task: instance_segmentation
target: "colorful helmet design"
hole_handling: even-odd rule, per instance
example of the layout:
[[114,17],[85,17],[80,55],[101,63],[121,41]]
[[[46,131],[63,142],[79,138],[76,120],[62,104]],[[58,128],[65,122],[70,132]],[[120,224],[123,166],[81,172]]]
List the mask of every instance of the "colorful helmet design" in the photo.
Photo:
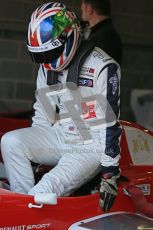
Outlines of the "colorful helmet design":
[[64,4],[60,3],[50,2],[51,3],[44,4],[37,8],[32,14],[28,29],[28,42],[27,46],[33,60],[38,63],[42,63],[48,69],[55,71],[60,71],[64,69],[70,62],[75,54],[79,39],[81,30],[80,29],[80,24],[78,19],[76,15],[72,11],[68,10]]

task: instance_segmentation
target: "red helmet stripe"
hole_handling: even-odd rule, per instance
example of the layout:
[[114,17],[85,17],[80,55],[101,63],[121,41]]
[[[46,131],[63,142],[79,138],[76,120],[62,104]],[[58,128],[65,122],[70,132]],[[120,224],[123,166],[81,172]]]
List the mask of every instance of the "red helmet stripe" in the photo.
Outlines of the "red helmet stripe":
[[33,35],[31,32],[30,37],[30,44],[33,46],[39,46],[38,40],[37,37],[37,31],[35,31]]

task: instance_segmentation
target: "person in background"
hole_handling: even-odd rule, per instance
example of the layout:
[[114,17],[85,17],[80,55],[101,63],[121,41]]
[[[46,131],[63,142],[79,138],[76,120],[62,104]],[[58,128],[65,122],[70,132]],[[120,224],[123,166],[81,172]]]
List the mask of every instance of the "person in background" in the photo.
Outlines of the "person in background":
[[[117,179],[120,175],[119,161],[120,157],[120,143],[121,127],[118,119],[119,113],[120,81],[121,74],[119,64],[102,50],[98,47],[94,47],[90,42],[83,40],[82,31],[78,18],[73,11],[69,10],[64,4],[56,2],[51,2],[39,6],[32,14],[28,29],[28,41],[27,46],[33,61],[40,64],[37,80],[37,91],[53,85],[58,86],[58,94],[50,96],[53,105],[49,113],[53,115],[49,120],[41,103],[37,96],[34,106],[35,113],[32,119],[32,126],[27,128],[15,130],[7,133],[1,138],[1,150],[11,190],[18,193],[33,195],[37,193],[55,193],[59,196],[67,196],[95,176],[99,171],[102,174],[100,187],[101,201],[102,208],[106,211],[110,209],[117,194]],[[89,128],[92,138],[92,143],[83,143],[73,120],[65,120],[61,122],[60,119],[56,120],[55,117],[60,117],[64,111],[64,100],[70,97],[69,92],[61,90],[61,85],[67,82],[74,83],[77,87],[82,95],[88,98],[97,94],[106,99],[109,103],[113,111],[116,116],[110,126],[95,127],[93,130]],[[82,103],[82,114],[85,121],[96,121],[100,114],[98,106],[94,100],[90,99],[90,103],[86,105]],[[31,162],[41,164],[52,165],[55,167],[44,175],[38,183],[35,183]]]
[[115,29],[112,22],[111,15],[111,11],[110,0],[82,0],[81,8],[82,16],[82,20],[86,22],[88,22],[89,26],[85,31],[85,37],[89,39],[95,43],[95,46],[99,47],[112,57],[121,65],[122,59],[122,43],[119,35]]

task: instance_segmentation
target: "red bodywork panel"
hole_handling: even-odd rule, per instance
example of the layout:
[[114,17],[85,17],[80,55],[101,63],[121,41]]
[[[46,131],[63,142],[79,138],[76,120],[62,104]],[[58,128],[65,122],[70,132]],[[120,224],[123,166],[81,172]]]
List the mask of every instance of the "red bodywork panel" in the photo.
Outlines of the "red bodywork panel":
[[[57,205],[45,205],[41,208],[29,208],[28,206],[29,202],[34,204],[33,197],[31,196],[17,194],[10,192],[6,192],[6,190],[1,189],[0,192],[0,228],[8,227],[13,226],[20,226],[20,228],[18,229],[29,229],[31,225],[43,225],[38,229],[50,229],[55,230],[60,229],[64,230],[71,226],[75,222],[91,217],[102,214],[103,213],[99,205],[99,194],[90,195],[81,197],[72,197],[58,198]],[[117,211],[124,211],[135,212],[135,209],[131,199],[123,194],[121,187],[120,186],[119,194],[113,207],[110,212]],[[25,226],[24,228],[21,226]]]

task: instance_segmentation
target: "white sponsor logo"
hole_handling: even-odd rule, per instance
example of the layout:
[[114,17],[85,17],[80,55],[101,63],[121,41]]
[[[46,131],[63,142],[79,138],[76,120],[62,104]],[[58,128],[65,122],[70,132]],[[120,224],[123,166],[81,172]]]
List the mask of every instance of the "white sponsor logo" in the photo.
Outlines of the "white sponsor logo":
[[5,226],[7,227],[0,228],[0,230],[25,230],[26,229],[26,225],[20,225],[18,226],[13,226],[9,227],[11,226]]
[[150,188],[150,184],[141,184],[136,186],[139,187],[141,191],[142,191],[144,195],[150,195],[151,193],[150,189],[151,190]]
[[57,38],[56,40],[48,44],[46,44],[38,46],[31,46],[27,45],[29,51],[31,52],[38,53],[46,51],[52,50],[63,45],[62,44]]
[[21,225],[11,226],[7,226],[0,228],[0,230],[24,230],[39,229],[46,229],[50,228],[50,225],[52,224],[48,223],[46,224],[39,224],[25,225]]

